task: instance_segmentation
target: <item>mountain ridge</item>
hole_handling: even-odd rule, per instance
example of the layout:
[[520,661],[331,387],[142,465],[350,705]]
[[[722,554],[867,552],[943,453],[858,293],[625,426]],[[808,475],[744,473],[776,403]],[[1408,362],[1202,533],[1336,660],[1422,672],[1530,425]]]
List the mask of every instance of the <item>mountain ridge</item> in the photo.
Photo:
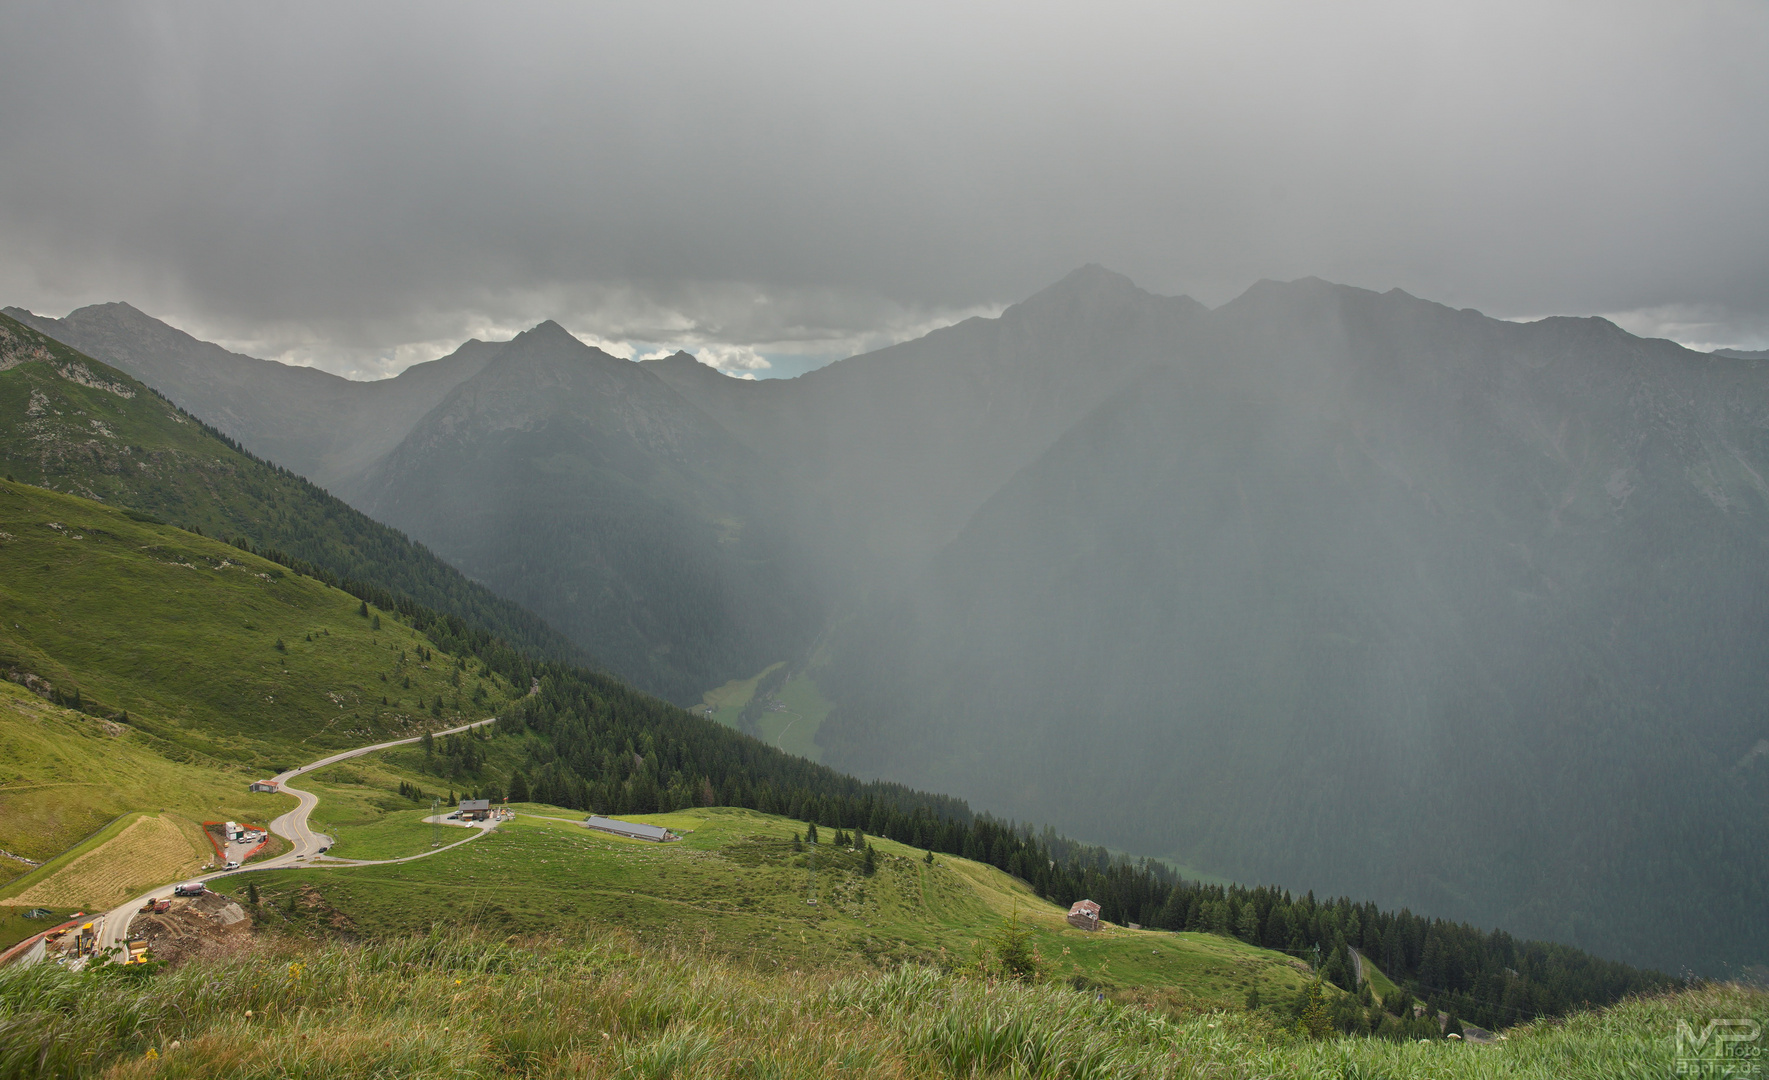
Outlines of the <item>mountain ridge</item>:
[[810,626],[772,597],[799,597],[780,553],[791,549],[769,521],[779,497],[755,479],[751,454],[651,370],[584,344],[550,321],[512,339],[484,369],[460,383],[344,494],[372,515],[418,535],[470,575],[545,617],[641,687],[687,705],[705,690],[803,647]]
[[199,340],[123,302],[81,307],[59,321],[10,307],[6,314],[95,358],[129,372],[261,456],[293,469],[322,486],[332,486],[374,461],[458,381],[478,371],[495,353],[498,344],[469,339],[446,358],[410,366],[393,379],[359,382],[316,369],[245,356]]

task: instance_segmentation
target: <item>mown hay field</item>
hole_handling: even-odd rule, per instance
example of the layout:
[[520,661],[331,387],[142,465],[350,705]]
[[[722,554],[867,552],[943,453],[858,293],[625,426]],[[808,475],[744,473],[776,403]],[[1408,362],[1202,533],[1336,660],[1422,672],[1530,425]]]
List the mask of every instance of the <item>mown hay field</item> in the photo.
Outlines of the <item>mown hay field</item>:
[[10,898],[14,905],[40,905],[53,908],[80,905],[109,907],[139,892],[192,873],[211,860],[213,854],[198,825],[170,814],[143,815],[136,818],[108,841],[75,857],[56,871]]

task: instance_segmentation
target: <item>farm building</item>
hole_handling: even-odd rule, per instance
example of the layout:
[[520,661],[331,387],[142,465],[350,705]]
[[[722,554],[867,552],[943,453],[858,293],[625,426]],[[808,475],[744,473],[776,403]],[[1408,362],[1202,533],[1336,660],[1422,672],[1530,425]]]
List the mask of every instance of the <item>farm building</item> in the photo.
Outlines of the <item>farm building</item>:
[[634,823],[598,816],[591,816],[582,823],[589,828],[625,837],[656,842],[666,842],[680,838],[662,827],[638,823]]
[[462,819],[480,821],[490,817],[490,801],[486,799],[464,799],[459,802],[459,814]]
[[280,789],[280,785],[276,780],[272,779],[253,782],[250,786],[249,790],[253,792],[260,792],[277,793]]
[[1066,918],[1067,922],[1071,925],[1084,930],[1096,931],[1100,929],[1100,905],[1087,898],[1073,904]]

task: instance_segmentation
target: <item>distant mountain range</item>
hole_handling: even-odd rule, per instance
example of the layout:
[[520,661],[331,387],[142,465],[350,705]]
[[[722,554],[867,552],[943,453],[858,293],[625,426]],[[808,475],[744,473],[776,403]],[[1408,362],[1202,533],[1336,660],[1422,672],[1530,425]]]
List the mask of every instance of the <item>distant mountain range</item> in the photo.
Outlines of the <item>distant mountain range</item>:
[[479,343],[381,384],[354,384],[220,352],[117,304],[30,324],[135,374],[254,449],[310,476],[564,630],[614,670],[677,701],[784,660],[835,704],[816,736],[827,764],[964,795],[981,805],[1229,876],[1365,894],[1669,968],[1769,963],[1769,366],[1760,354],[1710,355],[1631,336],[1599,318],[1510,323],[1416,299],[1309,281],[1261,284],[1220,309],[1146,293],[1121,276],[1091,266],[1004,312],[789,380],[733,381],[682,354],[637,365],[590,349],[549,323],[502,344]]

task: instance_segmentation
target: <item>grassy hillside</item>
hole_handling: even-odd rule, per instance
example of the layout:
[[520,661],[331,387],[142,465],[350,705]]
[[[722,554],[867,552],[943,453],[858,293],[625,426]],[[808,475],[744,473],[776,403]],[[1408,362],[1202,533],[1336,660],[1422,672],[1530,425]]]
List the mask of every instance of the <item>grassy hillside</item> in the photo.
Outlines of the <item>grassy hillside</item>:
[[0,475],[106,502],[223,538],[241,536],[314,564],[343,579],[369,582],[485,629],[538,656],[585,663],[583,651],[532,614],[471,581],[422,547],[286,470],[257,459],[129,375],[82,354],[7,316],[0,317]]
[[363,614],[356,598],[215,540],[131,518],[122,511],[17,483],[0,484],[0,666],[47,681],[56,695],[88,713],[121,719],[160,754],[215,768],[267,772],[336,749],[418,732],[473,713],[484,715],[512,695],[507,682],[470,663],[465,669],[389,612]]
[[328,751],[419,731],[494,711],[515,695],[506,679],[440,651],[391,612],[364,613],[356,598],[216,540],[132,517],[128,512],[16,482],[0,481],[0,698],[0,848],[22,859],[0,859],[0,917],[14,938],[41,928],[11,917],[31,907],[100,909],[146,887],[189,873],[209,858],[200,822],[232,819],[264,824],[293,805],[288,796],[248,793],[248,782]]
[[[516,821],[483,839],[417,862],[387,866],[271,872],[256,878],[270,903],[310,888],[361,934],[417,932],[441,922],[502,934],[558,933],[590,926],[624,930],[646,941],[689,943],[765,969],[841,969],[913,961],[949,965],[966,963],[1001,923],[1018,914],[1052,977],[1086,986],[1144,990],[1177,1004],[1239,1007],[1255,983],[1266,993],[1289,997],[1306,981],[1306,967],[1284,956],[1216,935],[1158,933],[1111,927],[1093,934],[1066,926],[1063,910],[1036,896],[1024,883],[984,864],[944,855],[926,864],[923,851],[875,838],[876,869],[868,876],[859,852],[793,843],[803,823],[741,809],[709,808],[636,818],[683,833],[684,840],[664,846],[586,831],[570,811],[526,804]],[[336,855],[380,857],[419,853],[435,842],[435,829],[417,822],[424,812],[407,810],[338,827]],[[440,839],[461,839],[451,828]]]
[[1676,1024],[1726,1016],[1769,1026],[1769,995],[1728,985],[1632,1000],[1610,1009],[1514,1028],[1502,1043],[1480,1046],[1449,1040],[1303,1039],[1274,1014],[1161,1009],[1131,996],[1104,1000],[1051,983],[1028,986],[947,975],[925,966],[846,976],[824,972],[767,974],[684,943],[658,948],[618,932],[530,944],[455,934],[319,947],[290,940],[140,979],[80,977],[50,966],[0,969],[0,1077],[105,1075],[113,1078],[254,1077],[723,1077],[820,1078],[844,1075],[908,1078],[1010,1076],[1041,1080],[1148,1077],[1434,1080],[1602,1080],[1683,1074],[1721,1075],[1717,1040],[1678,1063]]
[[[263,824],[292,805],[289,797],[248,793],[246,774],[185,753],[192,761],[171,760],[155,746],[166,746],[135,727],[54,705],[16,683],[0,680],[0,848],[22,858],[0,861],[0,947],[43,929],[46,924],[17,918],[31,908],[100,910],[143,888],[186,874],[209,859],[210,850],[200,833],[201,821],[238,820]],[[280,841],[265,853],[280,851]]]

